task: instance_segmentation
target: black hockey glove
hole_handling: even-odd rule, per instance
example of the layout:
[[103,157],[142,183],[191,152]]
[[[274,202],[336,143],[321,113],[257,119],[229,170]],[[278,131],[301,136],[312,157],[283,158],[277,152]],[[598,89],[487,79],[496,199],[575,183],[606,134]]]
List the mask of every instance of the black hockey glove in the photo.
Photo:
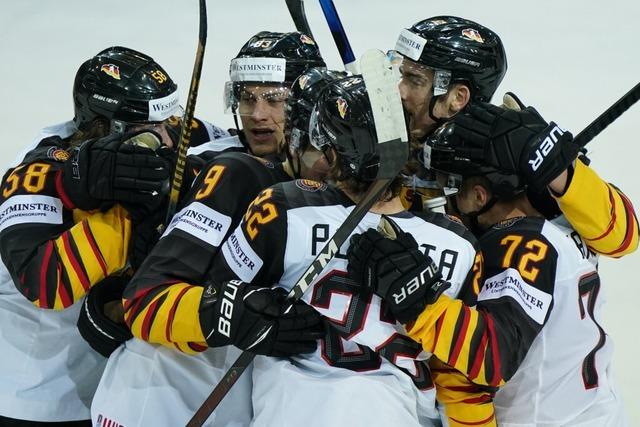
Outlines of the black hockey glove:
[[136,271],[156,244],[161,236],[161,226],[165,218],[166,213],[166,209],[159,209],[145,217],[142,221],[138,222],[134,221],[133,224],[129,249],[129,261],[132,268]]
[[149,131],[139,131],[123,135],[115,134],[103,138],[87,141],[72,151],[71,156],[65,163],[62,176],[63,189],[70,200],[76,207],[85,210],[102,209],[110,207],[115,202],[143,206],[148,206],[152,211],[169,191],[169,181],[173,166],[164,152],[169,148],[162,148],[158,135]]
[[351,278],[369,291],[379,296],[386,302],[394,318],[404,324],[415,320],[428,304],[432,304],[451,285],[441,279],[441,275],[433,261],[419,249],[417,242],[410,234],[397,229],[395,239],[387,238],[377,230],[369,229],[364,233],[352,236],[347,254],[348,262],[348,272]]
[[84,340],[97,352],[107,358],[122,343],[133,337],[123,319],[117,322],[105,314],[105,306],[109,303],[116,303],[121,301],[124,289],[128,281],[126,277],[117,276],[107,278],[91,288],[83,302],[77,323],[77,327]]
[[200,320],[203,331],[210,331],[206,338],[208,345],[214,347],[232,344],[241,349],[258,354],[281,357],[316,351],[317,340],[325,334],[320,314],[310,306],[300,301],[293,302],[286,299],[286,293],[281,289],[273,289],[255,286],[236,280],[225,282],[221,287],[209,285],[205,288],[200,308]]
[[465,140],[471,148],[475,147],[484,151],[484,157],[501,170],[521,176],[530,187],[538,191],[545,189],[549,183],[569,167],[579,153],[580,147],[574,143],[572,133],[563,130],[554,122],[547,123],[533,107],[526,107],[519,111],[504,108],[485,103],[475,103],[469,105],[463,112],[455,117],[455,136]]

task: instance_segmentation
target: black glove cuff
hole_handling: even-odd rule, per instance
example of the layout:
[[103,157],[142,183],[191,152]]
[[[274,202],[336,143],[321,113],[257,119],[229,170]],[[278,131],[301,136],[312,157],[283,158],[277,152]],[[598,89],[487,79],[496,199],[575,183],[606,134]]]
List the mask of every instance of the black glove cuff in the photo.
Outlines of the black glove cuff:
[[105,357],[107,357],[123,343],[132,337],[131,332],[126,324],[114,322],[104,314],[104,307],[106,303],[121,298],[123,286],[121,287],[113,281],[106,279],[107,283],[102,283],[91,289],[87,296],[83,302],[77,323],[77,327],[84,340],[97,352]]

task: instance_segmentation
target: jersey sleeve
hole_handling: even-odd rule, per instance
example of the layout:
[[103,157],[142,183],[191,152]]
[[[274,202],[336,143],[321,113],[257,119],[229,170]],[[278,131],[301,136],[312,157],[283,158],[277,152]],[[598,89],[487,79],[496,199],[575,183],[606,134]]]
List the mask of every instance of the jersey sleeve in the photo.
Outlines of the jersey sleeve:
[[[281,185],[277,184],[264,190],[252,201],[238,226],[229,237],[222,246],[219,256],[214,259],[212,268],[210,272],[210,279],[213,286],[217,286],[228,280],[238,279],[244,282],[269,287],[277,283],[282,276],[284,269],[284,253],[287,240],[287,210]],[[214,304],[202,304],[199,313],[201,327],[204,335],[208,335],[217,325],[213,324],[215,317],[212,312]]]
[[546,322],[552,306],[557,262],[557,251],[543,235],[521,227],[512,227],[493,234],[491,240],[482,244],[485,258],[485,275],[475,308],[465,304],[460,300],[443,295],[433,304],[427,307],[414,323],[406,326],[409,336],[422,344],[424,350],[431,353],[453,368],[465,374],[476,384],[494,387],[500,387],[515,373],[535,338]]
[[67,202],[61,183],[62,163],[68,156],[63,149],[44,143],[27,156],[24,163],[8,171],[2,181],[0,200],[0,253],[17,289],[37,307],[60,310],[70,306],[81,298],[93,286],[109,275],[125,267],[131,228],[128,213],[118,205],[104,212],[86,212],[75,209]]
[[613,185],[605,182],[595,172],[579,159],[575,163],[575,168],[569,186],[564,194],[556,198],[560,208],[573,228],[584,238],[590,248],[595,252],[612,257],[620,257],[635,251],[638,246],[638,221],[633,207],[627,196]]
[[[240,221],[248,205],[258,192],[268,184],[264,175],[257,172],[255,165],[222,156],[207,165],[199,175],[186,199],[185,205],[174,217],[164,234],[130,282],[124,292],[125,319],[135,337],[151,342],[176,347],[184,352],[202,351],[207,347],[200,327],[198,309],[211,265],[218,254],[222,244]],[[242,153],[235,156],[247,156]]]
[[494,389],[475,384],[464,374],[450,367],[435,357],[431,357],[429,363],[432,379],[435,385],[437,402],[442,405],[450,427],[492,427],[497,426],[495,415],[495,409],[493,403]]

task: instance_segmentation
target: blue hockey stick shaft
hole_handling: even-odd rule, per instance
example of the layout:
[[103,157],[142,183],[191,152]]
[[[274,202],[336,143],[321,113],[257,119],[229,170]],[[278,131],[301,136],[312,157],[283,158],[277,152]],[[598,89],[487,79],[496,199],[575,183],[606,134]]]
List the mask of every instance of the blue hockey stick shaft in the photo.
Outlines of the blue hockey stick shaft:
[[322,9],[336,45],[342,59],[345,69],[349,72],[356,74],[358,73],[356,63],[356,59],[335,6],[332,0],[319,0]]

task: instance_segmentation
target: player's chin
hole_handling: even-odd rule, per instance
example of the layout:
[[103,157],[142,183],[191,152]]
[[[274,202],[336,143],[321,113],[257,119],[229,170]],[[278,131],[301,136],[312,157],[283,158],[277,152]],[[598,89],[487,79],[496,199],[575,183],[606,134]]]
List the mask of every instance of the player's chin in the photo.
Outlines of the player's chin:
[[263,139],[256,140],[249,135],[247,139],[253,155],[260,157],[276,154],[278,146],[276,138],[274,137],[267,140]]

